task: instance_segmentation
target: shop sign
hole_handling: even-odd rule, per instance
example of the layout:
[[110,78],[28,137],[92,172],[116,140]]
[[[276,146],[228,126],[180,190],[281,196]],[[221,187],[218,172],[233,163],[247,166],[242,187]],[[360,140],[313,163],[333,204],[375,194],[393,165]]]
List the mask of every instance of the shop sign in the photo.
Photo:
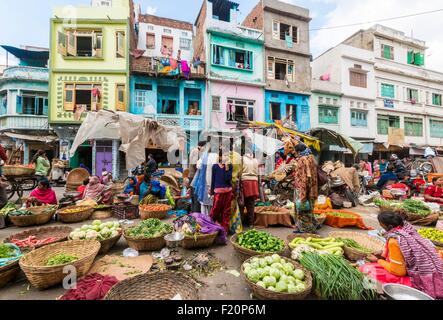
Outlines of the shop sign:
[[394,101],[390,99],[385,99],[384,102],[384,107],[389,108],[394,108]]

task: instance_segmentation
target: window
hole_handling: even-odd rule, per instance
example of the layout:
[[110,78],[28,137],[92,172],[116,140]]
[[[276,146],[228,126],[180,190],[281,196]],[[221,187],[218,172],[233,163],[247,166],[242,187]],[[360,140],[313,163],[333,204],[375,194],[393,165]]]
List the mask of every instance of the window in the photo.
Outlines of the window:
[[289,120],[290,118],[295,124],[297,119],[296,108],[297,106],[293,104],[287,104],[286,107],[286,116]]
[[409,50],[411,51],[408,51],[407,59],[407,63],[410,64],[418,66],[423,66],[425,61],[424,54],[419,52],[414,52],[413,50]]
[[423,135],[423,120],[421,119],[409,118],[405,118],[405,136],[422,137]]
[[419,93],[417,89],[415,89],[407,88],[407,101],[409,101],[413,103],[418,103],[419,101]]
[[275,80],[287,80],[290,82],[294,82],[294,61],[292,60],[281,59],[272,57],[268,57],[268,78]]
[[152,25],[148,25],[147,28],[147,30],[152,31],[154,31],[154,26]]
[[431,118],[430,123],[430,133],[431,137],[436,138],[443,138],[443,121],[433,120]]
[[126,92],[125,85],[123,84],[117,84],[116,87],[116,110],[119,111],[126,111]]
[[333,105],[336,106],[338,105],[338,99],[333,99]]
[[148,84],[135,84],[135,105],[138,110],[142,110],[148,105],[149,97],[149,91],[152,91],[152,85]]
[[188,37],[188,32],[182,32],[182,36],[187,37]]
[[219,96],[212,96],[212,111],[221,111],[221,97]]
[[48,115],[48,98],[46,97],[28,93],[25,93],[21,96],[17,96],[17,110],[16,110],[18,114],[33,115]]
[[102,88],[100,84],[76,83],[78,84],[65,84],[64,97],[64,111],[74,111],[78,108],[83,108],[87,111],[96,111],[101,110],[102,101],[101,103],[101,94]]
[[170,29],[164,28],[163,31],[165,34],[172,34],[172,30]]
[[433,93],[432,96],[432,104],[438,106],[442,106],[442,96],[441,94],[437,94]]
[[395,98],[395,89],[394,85],[386,84],[382,83],[381,86],[381,96],[387,98]]
[[58,52],[64,56],[77,57],[92,57],[101,58],[103,54],[102,49],[103,36],[101,31],[91,30],[68,30],[64,32],[58,32]]
[[319,97],[318,100],[319,104],[322,104],[324,100],[324,98],[323,97]]
[[298,27],[289,25],[287,24],[276,21],[273,21],[273,26],[272,30],[273,34],[273,38],[277,39],[294,43],[298,43],[298,36],[299,30],[298,32]]
[[270,105],[270,116],[271,120],[275,121],[277,120],[281,120],[281,104],[279,103],[275,103],[271,102]]
[[228,48],[217,45],[213,45],[212,59],[212,63],[215,65],[252,71],[253,67],[253,53],[250,51],[239,49],[232,48]]
[[381,47],[381,56],[386,59],[394,60],[394,47],[388,45],[382,44]]
[[157,113],[162,114],[178,115],[180,108],[180,95],[178,87],[166,86],[157,86]]
[[173,52],[173,37],[167,36],[162,36],[162,47],[161,51],[162,55],[167,56],[172,56]]
[[155,49],[156,45],[155,44],[155,34],[151,33],[147,33],[146,36],[146,45],[147,49]]
[[330,105],[331,103],[331,98],[327,97],[326,100],[326,104]]
[[378,115],[377,119],[378,133],[378,134],[383,135],[387,135],[390,127],[395,128],[400,128],[400,119],[398,116],[394,116]]
[[366,127],[368,126],[367,117],[367,112],[364,112],[355,110],[351,110],[351,126],[356,127]]
[[125,57],[125,32],[119,31],[120,32],[116,32],[116,53],[117,57]]
[[191,46],[191,40],[189,39],[184,38],[180,38],[180,49],[186,50],[190,50]]
[[255,117],[254,112],[255,102],[251,101],[235,99],[227,99],[227,121],[254,121]]
[[338,119],[339,109],[335,107],[323,106],[319,106],[319,123],[328,124],[338,124]]
[[366,72],[355,67],[350,69],[350,85],[356,87],[367,88],[367,72]]
[[354,107],[355,103],[355,101],[350,101],[350,104],[351,108]]

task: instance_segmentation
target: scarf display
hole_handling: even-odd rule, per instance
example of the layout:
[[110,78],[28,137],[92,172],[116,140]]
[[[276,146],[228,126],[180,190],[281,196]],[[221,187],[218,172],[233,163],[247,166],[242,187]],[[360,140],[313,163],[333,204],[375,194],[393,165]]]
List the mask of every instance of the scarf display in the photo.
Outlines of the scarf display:
[[388,232],[387,237],[396,239],[399,243],[400,248],[405,260],[408,274],[414,287],[422,291],[436,299],[443,299],[443,261],[438,255],[431,241],[421,237],[410,223],[405,222],[403,227],[398,227]]

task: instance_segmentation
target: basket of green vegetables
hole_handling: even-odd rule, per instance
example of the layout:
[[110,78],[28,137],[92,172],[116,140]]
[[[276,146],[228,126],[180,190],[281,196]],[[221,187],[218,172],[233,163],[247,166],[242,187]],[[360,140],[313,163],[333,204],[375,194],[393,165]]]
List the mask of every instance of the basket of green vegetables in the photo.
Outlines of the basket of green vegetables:
[[281,239],[266,232],[254,230],[249,230],[243,233],[233,235],[231,238],[231,243],[235,249],[237,251],[241,254],[243,258],[247,258],[258,255],[269,254],[274,254],[274,253],[282,255],[286,249],[286,243]]
[[329,233],[329,237],[332,237],[345,244],[344,249],[344,254],[347,259],[351,261],[357,261],[365,258],[369,255],[382,252],[384,247],[384,243],[380,240],[363,233],[355,232],[351,232],[340,231]]
[[159,250],[166,246],[166,242],[164,236],[174,231],[171,224],[164,223],[160,220],[155,218],[145,220],[141,221],[138,225],[125,229],[123,235],[127,242],[129,247],[136,250],[141,251],[152,251]]

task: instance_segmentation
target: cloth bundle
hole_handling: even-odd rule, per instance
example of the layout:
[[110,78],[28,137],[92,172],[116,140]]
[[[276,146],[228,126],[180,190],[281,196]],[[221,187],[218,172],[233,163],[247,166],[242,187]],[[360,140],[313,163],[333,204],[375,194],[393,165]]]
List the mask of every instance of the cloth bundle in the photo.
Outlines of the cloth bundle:
[[119,282],[116,277],[110,276],[104,276],[95,272],[94,274],[90,274],[81,279],[77,284],[77,288],[68,290],[59,300],[102,300],[113,286]]

